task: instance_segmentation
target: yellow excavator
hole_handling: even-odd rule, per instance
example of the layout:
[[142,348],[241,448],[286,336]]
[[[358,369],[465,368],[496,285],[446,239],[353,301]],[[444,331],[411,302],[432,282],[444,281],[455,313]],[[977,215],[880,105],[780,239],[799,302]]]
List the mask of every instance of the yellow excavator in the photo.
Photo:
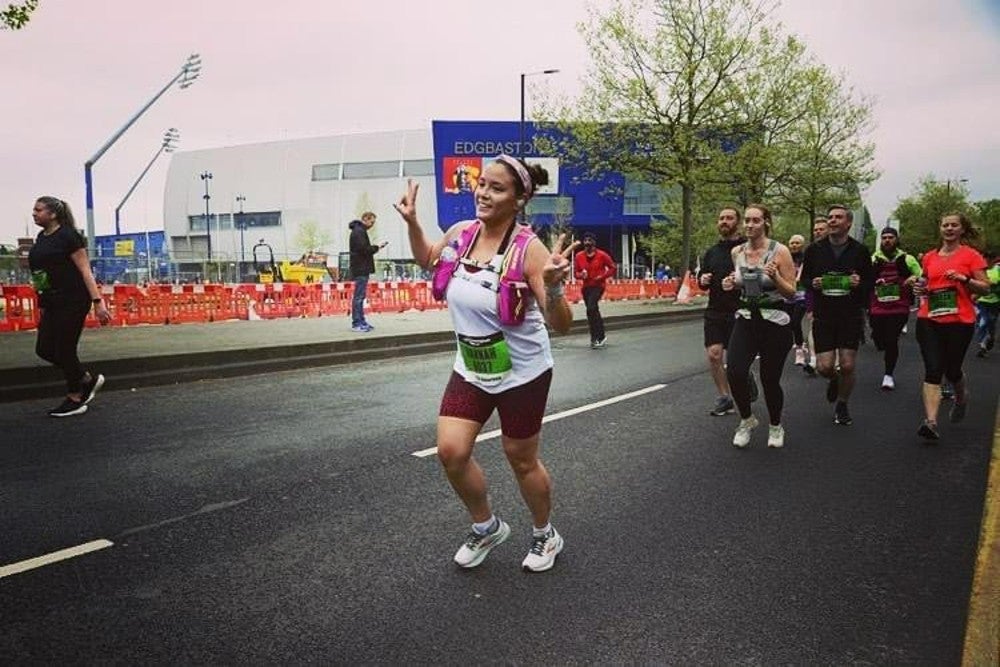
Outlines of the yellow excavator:
[[[327,253],[313,252],[306,252],[299,260],[293,261],[285,260],[276,265],[272,246],[262,239],[253,248],[253,258],[258,277],[258,281],[263,284],[269,284],[278,282],[304,284],[322,283],[326,275],[335,278],[327,263],[328,257]],[[267,258],[263,254],[263,248],[268,251]],[[261,259],[258,259],[258,249],[261,249]]]

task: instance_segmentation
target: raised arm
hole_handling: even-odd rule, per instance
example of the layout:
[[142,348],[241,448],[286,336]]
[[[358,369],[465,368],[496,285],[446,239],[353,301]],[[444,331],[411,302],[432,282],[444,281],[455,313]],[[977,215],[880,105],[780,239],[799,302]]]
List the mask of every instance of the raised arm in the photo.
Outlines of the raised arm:
[[419,184],[407,179],[407,190],[402,196],[400,201],[393,206],[406,223],[408,227],[408,236],[412,253],[415,260],[422,268],[429,269],[433,266],[445,244],[455,238],[464,225],[459,223],[451,227],[440,240],[433,242],[428,240],[416,216],[416,203]]
[[525,265],[525,277],[545,317],[547,323],[558,333],[567,333],[572,325],[572,313],[563,293],[563,284],[572,268],[569,258],[580,242],[575,242],[563,249],[566,234],[561,234],[551,251],[537,238],[528,247]]

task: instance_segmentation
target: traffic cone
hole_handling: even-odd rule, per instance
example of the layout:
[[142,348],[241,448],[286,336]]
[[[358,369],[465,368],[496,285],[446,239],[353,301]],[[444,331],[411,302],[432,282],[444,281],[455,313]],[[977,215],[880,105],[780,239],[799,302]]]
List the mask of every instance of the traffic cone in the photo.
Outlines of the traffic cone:
[[675,303],[683,305],[687,305],[691,303],[691,291],[689,283],[690,272],[686,270],[677,293]]

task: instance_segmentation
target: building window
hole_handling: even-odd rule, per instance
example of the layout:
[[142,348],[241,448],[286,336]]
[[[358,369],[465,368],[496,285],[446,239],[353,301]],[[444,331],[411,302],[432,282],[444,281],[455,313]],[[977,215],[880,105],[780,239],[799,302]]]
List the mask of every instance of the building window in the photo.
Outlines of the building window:
[[403,176],[407,177],[430,176],[434,176],[434,159],[426,160],[408,160],[403,162]]
[[312,170],[312,181],[317,181],[340,180],[341,163],[333,163],[331,164],[327,164],[313,165]]
[[566,196],[540,196],[530,199],[526,207],[526,213],[529,215],[537,215],[541,214],[546,215],[572,216],[574,211],[574,201],[572,197]]
[[[241,214],[248,227],[258,227],[281,226],[281,212],[255,212],[254,213],[234,214],[239,223]],[[233,216],[227,214],[211,214],[211,230],[226,230],[233,229]],[[206,232],[205,215],[198,215],[189,217],[189,230],[193,232]]]
[[623,202],[623,215],[663,216],[663,210],[661,192],[659,186],[643,182],[626,180]]
[[397,178],[400,174],[400,161],[382,161],[380,162],[369,162],[347,163],[343,164],[343,179]]

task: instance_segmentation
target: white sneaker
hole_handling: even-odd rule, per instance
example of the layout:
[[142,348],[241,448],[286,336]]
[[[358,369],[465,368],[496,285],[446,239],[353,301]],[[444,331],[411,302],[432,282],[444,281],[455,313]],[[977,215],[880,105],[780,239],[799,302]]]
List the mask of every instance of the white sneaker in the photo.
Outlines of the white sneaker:
[[796,347],[795,350],[794,365],[801,366],[805,366],[805,350],[801,347]]
[[779,424],[780,425],[769,425],[769,432],[767,446],[770,448],[781,448],[784,444],[784,436],[785,432],[783,426]]
[[881,390],[890,391],[894,389],[895,385],[893,376],[888,374],[884,376],[881,386]]
[[751,415],[750,417],[741,420],[734,435],[733,441],[733,445],[739,448],[744,448],[748,446],[750,441],[752,429],[756,427],[759,423],[755,416]]
[[563,548],[564,544],[563,538],[558,534],[553,526],[546,535],[538,536],[533,536],[533,542],[529,552],[522,563],[522,567],[525,571],[540,572],[551,569],[557,556]]
[[511,530],[507,523],[498,518],[499,525],[493,532],[482,535],[474,531],[470,532],[465,542],[455,554],[454,561],[463,568],[472,568],[479,565],[493,548],[503,542],[509,537]]

